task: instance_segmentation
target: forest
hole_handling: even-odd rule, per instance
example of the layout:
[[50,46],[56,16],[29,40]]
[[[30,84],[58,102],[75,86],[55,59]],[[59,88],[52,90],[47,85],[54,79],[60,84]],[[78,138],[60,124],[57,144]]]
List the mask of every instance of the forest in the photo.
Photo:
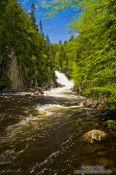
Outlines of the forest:
[[0,66],[0,91],[17,90],[28,89],[37,86],[41,87],[48,86],[46,87],[56,86],[56,83],[54,71],[57,70],[64,72],[68,77],[74,80],[74,90],[78,93],[84,96],[99,100],[104,99],[108,103],[108,107],[112,110],[116,110],[116,39],[116,0],[93,0],[57,1],[51,1],[44,7],[50,9],[48,16],[55,15],[59,10],[63,10],[69,7],[81,9],[81,14],[68,26],[74,31],[78,33],[77,37],[72,36],[71,39],[63,43],[55,44],[50,43],[49,36],[44,36],[42,23],[41,20],[38,26],[36,23],[35,12],[36,8],[33,2],[30,13],[28,14],[24,11],[20,4],[17,0],[5,0],[0,2]]
[[[109,174],[116,175],[116,0],[21,0],[0,0],[0,175],[66,175],[87,174],[91,175],[96,174]],[[65,32],[65,23],[67,27],[66,30],[72,33]],[[62,17],[61,21],[58,17]],[[44,14],[40,10],[42,9]]]

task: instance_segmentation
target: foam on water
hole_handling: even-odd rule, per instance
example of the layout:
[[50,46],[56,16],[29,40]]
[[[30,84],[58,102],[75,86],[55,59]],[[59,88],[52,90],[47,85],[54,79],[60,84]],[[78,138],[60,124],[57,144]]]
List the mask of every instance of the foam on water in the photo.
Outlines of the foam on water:
[[39,104],[36,109],[38,110],[40,114],[45,114],[45,116],[50,116],[54,114],[56,110],[57,111],[59,109],[64,109],[65,107],[65,106],[57,104],[48,104],[44,105],[41,106]]
[[68,89],[65,87],[61,87],[63,88],[55,88],[44,92],[45,97],[46,96],[51,96],[59,98],[58,97],[69,99],[77,99],[78,97],[78,96],[74,94],[71,90],[72,89]]

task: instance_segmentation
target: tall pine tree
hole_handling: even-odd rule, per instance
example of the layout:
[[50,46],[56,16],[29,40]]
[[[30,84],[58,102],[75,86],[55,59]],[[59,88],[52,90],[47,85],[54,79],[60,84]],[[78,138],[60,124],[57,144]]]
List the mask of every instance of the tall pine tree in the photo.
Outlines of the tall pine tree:
[[36,19],[35,14],[36,10],[35,5],[36,4],[32,3],[31,8],[30,17],[32,21],[33,25],[36,30],[38,30],[38,27],[36,23]]

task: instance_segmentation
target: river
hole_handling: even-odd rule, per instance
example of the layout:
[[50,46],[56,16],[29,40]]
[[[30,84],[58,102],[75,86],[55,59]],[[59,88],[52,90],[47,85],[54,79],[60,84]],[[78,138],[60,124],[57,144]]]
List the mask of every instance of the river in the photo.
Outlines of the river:
[[[58,88],[50,91],[46,91],[44,97],[18,95],[14,96],[0,96],[0,130],[1,128],[0,137],[0,175],[67,175],[76,174],[76,170],[80,170],[84,166],[90,166],[94,167],[99,166],[103,166],[104,170],[109,169],[115,173],[116,173],[116,156],[115,152],[116,142],[116,133],[112,130],[107,129],[101,116],[90,109],[85,108],[82,104],[83,100],[83,97],[75,95],[71,90],[64,88]],[[105,131],[108,135],[107,140],[100,143],[91,144],[87,144],[83,141],[82,136],[83,134],[92,129],[99,129]]]

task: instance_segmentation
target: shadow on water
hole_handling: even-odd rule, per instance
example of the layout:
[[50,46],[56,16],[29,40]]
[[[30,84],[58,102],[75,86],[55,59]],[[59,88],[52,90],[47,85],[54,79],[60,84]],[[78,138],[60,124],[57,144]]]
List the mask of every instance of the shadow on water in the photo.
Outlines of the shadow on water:
[[[100,165],[107,169],[111,169],[115,174],[116,170],[116,164],[115,149],[116,143],[115,138],[116,134],[115,131],[109,130],[106,128],[102,120],[102,117],[98,117],[98,116],[94,111],[84,108],[80,103],[84,100],[80,97],[76,98],[55,97],[51,96],[40,97],[22,96],[0,96],[0,126],[1,130],[0,135],[0,174],[8,175],[12,175],[16,174],[21,175],[30,175],[28,174],[37,175],[41,174],[48,175],[61,175],[74,174],[74,170],[78,170],[83,165],[88,165],[93,166]],[[86,144],[83,142],[82,135],[92,129],[100,129],[107,132],[108,136],[106,141],[100,143],[90,144]],[[68,91],[68,97],[71,95]]]

